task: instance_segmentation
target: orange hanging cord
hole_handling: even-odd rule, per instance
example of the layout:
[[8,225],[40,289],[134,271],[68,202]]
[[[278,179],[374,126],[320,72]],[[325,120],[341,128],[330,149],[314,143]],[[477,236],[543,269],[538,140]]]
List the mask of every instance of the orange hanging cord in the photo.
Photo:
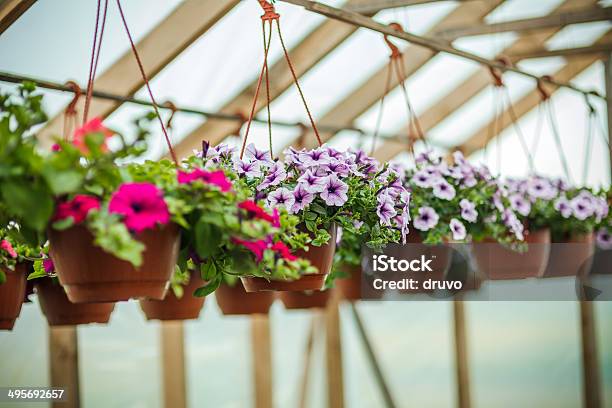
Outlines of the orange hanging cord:
[[82,90],[76,82],[72,81],[67,81],[66,86],[70,88],[74,94],[73,98],[66,108],[64,112],[63,136],[63,140],[67,142],[70,138],[78,122],[78,113],[76,109],[76,106],[82,94]]
[[[265,13],[261,15],[264,46],[264,57],[262,66],[256,87],[253,101],[249,116],[240,154],[242,160],[246,146],[251,126],[255,113],[261,86],[265,75],[266,83],[269,141],[270,149],[272,156],[272,138],[270,108],[270,93],[268,67],[268,55],[270,47],[272,34],[272,25],[276,22],[277,31],[283,52],[297,89],[305,108],[319,145],[322,146],[322,141],[314,120],[305,98],[304,94],[299,83],[298,78],[283,39],[279,21],[281,16],[275,11],[274,6],[266,0],[257,0]],[[269,25],[268,32],[266,36],[266,21]]]
[[[379,106],[379,110],[372,143],[371,154],[375,152],[376,143],[379,135],[386,95],[390,92],[391,78],[394,71],[401,88],[408,112],[409,117],[408,132],[408,147],[410,152],[414,155],[413,145],[418,140],[422,140],[427,146],[427,142],[419,120],[410,102],[407,89],[405,84],[407,77],[403,62],[403,54],[395,44],[391,42],[386,34],[383,38],[392,53],[390,53],[384,92],[381,98]],[[403,31],[402,26],[398,23],[394,22],[388,25],[396,31]]]
[[157,117],[169,151],[174,163],[178,166],[178,160],[165,126],[160,114],[158,105],[155,99],[149,83],[149,80],[146,74],[141,60],[128,26],[121,4],[120,0],[116,0],[121,19],[124,27],[132,50],[136,60],[142,77],[151,100],[155,112]]

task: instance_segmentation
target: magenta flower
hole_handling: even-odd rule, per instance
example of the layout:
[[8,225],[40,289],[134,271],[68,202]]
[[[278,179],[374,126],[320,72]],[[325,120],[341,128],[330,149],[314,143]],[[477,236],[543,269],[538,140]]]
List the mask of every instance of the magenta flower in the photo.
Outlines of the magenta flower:
[[452,232],[453,240],[460,241],[465,239],[467,235],[467,232],[465,227],[463,223],[457,219],[456,218],[452,218],[449,225],[451,232]]
[[226,178],[225,174],[222,170],[218,170],[210,172],[202,169],[194,169],[193,171],[187,172],[179,171],[177,176],[179,184],[184,184],[191,183],[195,181],[201,181],[205,183],[217,186],[223,192],[231,191],[232,183]]
[[45,273],[49,275],[53,274],[55,271],[55,267],[53,262],[51,258],[44,258],[42,262]]
[[153,228],[158,224],[164,225],[170,221],[170,214],[166,203],[163,197],[163,192],[157,188],[154,184],[148,183],[126,183],[121,185],[117,191],[112,196],[109,205],[109,212],[123,215],[125,224],[129,230],[136,232],[141,232],[145,230]]
[[4,251],[12,258],[17,258],[18,255],[14,249],[12,245],[8,240],[4,239],[5,240],[0,241],[0,249]]
[[320,194],[321,198],[325,201],[327,205],[332,206],[342,206],[348,199],[347,193],[348,191],[348,185],[339,179],[336,175],[333,174],[326,177],[324,181],[324,189]]
[[232,238],[233,242],[244,247],[253,253],[257,262],[259,262],[263,259],[263,255],[269,244],[264,240],[253,241],[249,241],[237,238]]
[[294,200],[293,205],[289,208],[289,212],[295,214],[301,211],[307,207],[315,198],[314,194],[310,192],[302,185],[298,184],[293,192]]
[[268,202],[271,207],[279,206],[284,206],[288,211],[292,207],[295,202],[295,198],[293,194],[289,189],[285,188],[279,188],[269,193],[267,198]]
[[74,224],[80,224],[85,220],[90,211],[100,209],[100,204],[99,199],[96,197],[88,195],[76,195],[73,199],[62,203],[58,204],[53,220],[58,221],[72,217]]
[[294,261],[298,259],[296,256],[291,253],[291,251],[287,245],[281,241],[277,241],[272,245],[270,249],[276,253],[282,258],[289,261]]
[[426,206],[418,209],[418,214],[415,218],[413,223],[415,228],[422,231],[426,231],[429,230],[437,225],[439,218],[439,216],[435,210],[430,207]]

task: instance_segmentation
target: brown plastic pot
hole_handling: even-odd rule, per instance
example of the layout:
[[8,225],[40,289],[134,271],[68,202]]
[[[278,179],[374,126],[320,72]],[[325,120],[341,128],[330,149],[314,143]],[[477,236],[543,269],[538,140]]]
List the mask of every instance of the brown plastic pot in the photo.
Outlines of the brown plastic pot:
[[19,316],[25,295],[26,289],[26,276],[27,268],[25,264],[18,264],[13,272],[7,269],[2,269],[6,275],[6,281],[0,285],[0,330],[12,330],[16,320]]
[[384,291],[372,289],[371,290],[367,290],[371,283],[372,278],[367,278],[366,290],[362,287],[363,271],[361,265],[348,266],[350,265],[344,265],[339,267],[350,276],[343,278],[338,278],[334,280],[334,287],[337,288],[342,299],[353,302],[354,301],[365,299],[380,299],[384,295]]
[[240,315],[263,314],[268,314],[270,308],[274,301],[274,294],[269,291],[254,292],[250,293],[246,292],[242,284],[237,283],[233,286],[223,283],[215,291],[215,296],[218,305],[224,315]]
[[69,301],[64,289],[59,283],[55,282],[50,278],[42,278],[35,281],[35,288],[39,301],[42,312],[46,316],[49,326],[77,325],[95,323],[108,323],[115,306],[115,303],[100,303],[74,304]]
[[589,274],[592,266],[595,249],[594,243],[595,239],[594,234],[590,233],[586,234],[573,234],[561,241],[553,241],[548,261],[548,265],[544,273],[545,278],[551,277],[584,276]]
[[71,302],[76,303],[93,303],[122,301],[132,298],[148,298],[161,300],[165,296],[170,278],[177,260],[180,237],[178,227],[172,224],[162,227],[136,234],[136,239],[145,245],[143,256],[143,264],[137,269],[130,263],[117,258],[94,245],[92,234],[83,226],[75,226],[63,231],[49,230],[49,238],[52,258],[61,284],[64,288]]
[[505,247],[491,239],[487,239],[481,243],[472,244],[471,251],[478,268],[488,280],[502,280],[521,279],[535,277],[541,277],[544,273],[548,262],[550,250],[550,229],[540,229],[526,234],[525,241],[529,246],[526,252],[517,252]]
[[206,298],[193,296],[194,291],[198,288],[203,286],[207,283],[197,274],[193,273],[188,284],[184,288],[184,292],[182,298],[177,298],[173,291],[169,290],[163,300],[155,300],[143,299],[139,300],[140,306],[148,320],[160,320],[164,321],[173,320],[185,320],[198,319]]
[[310,246],[308,251],[297,250],[295,256],[308,260],[320,273],[304,275],[298,279],[292,281],[268,280],[264,278],[248,276],[240,278],[247,292],[266,291],[297,291],[320,290],[324,288],[325,280],[331,269],[335,252],[337,229],[334,224],[328,231],[330,234],[330,238],[327,244],[319,247],[315,246]]
[[277,295],[283,303],[286,309],[290,309],[293,310],[298,309],[321,308],[325,308],[332,294],[333,289],[327,290],[319,290],[304,292],[279,292]]

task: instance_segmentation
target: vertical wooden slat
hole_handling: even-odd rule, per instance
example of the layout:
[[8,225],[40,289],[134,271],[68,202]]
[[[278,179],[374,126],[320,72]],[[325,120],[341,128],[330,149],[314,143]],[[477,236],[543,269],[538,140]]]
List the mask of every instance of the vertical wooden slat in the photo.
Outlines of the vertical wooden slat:
[[[612,131],[612,53],[604,60],[605,68],[605,85],[607,100],[607,118],[608,140],[611,141]],[[612,180],[612,143],[608,146],[610,146],[609,156],[610,158],[610,170],[611,182]]]
[[253,365],[255,392],[255,408],[269,408],[273,407],[272,372],[272,364],[270,326],[268,315],[254,315],[251,317],[252,329],[252,343]]
[[163,399],[165,408],[184,408],[187,406],[186,397],[186,379],[184,349],[184,333],[182,321],[161,322],[160,334],[162,363]]
[[326,356],[328,395],[328,408],[344,408],[344,392],[342,358],[341,332],[339,309],[339,299],[338,295],[335,291],[330,300],[326,309]]
[[596,344],[596,339],[593,302],[582,300],[580,304],[581,330],[582,340],[583,374],[584,408],[601,408],[602,404],[600,388],[600,381],[597,349]]
[[320,327],[320,316],[318,311],[314,311],[313,314],[308,336],[306,344],[306,348],[304,356],[302,376],[301,378],[299,392],[299,399],[298,408],[306,408],[308,400],[308,391],[311,363],[316,333]]
[[456,365],[458,408],[469,408],[471,404],[469,378],[468,356],[464,305],[463,300],[455,300],[453,303],[455,346],[455,354]]
[[80,406],[79,383],[78,342],[77,331],[76,326],[68,326],[64,327],[49,327],[49,334],[50,377],[50,387],[65,389],[67,400],[64,402],[55,402],[51,405],[55,408],[76,408]]

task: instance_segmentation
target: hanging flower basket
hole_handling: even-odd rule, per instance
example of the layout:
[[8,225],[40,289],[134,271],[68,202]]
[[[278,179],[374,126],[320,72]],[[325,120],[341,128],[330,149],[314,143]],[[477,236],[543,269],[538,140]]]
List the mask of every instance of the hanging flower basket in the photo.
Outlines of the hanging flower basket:
[[175,320],[187,320],[198,319],[204,304],[205,297],[195,297],[194,293],[196,289],[207,284],[197,273],[192,273],[189,280],[188,284],[183,287],[183,292],[181,297],[178,298],[174,290],[169,290],[163,300],[158,300],[140,299],[140,306],[148,320],[160,320],[164,321]]
[[233,286],[223,282],[215,291],[215,296],[218,305],[224,315],[240,315],[263,314],[268,314],[270,308],[274,301],[274,293],[267,291],[256,292],[250,293],[246,292],[242,284],[236,282]]
[[142,257],[142,264],[138,269],[131,263],[113,256],[94,244],[92,234],[83,226],[75,226],[63,231],[49,229],[49,237],[52,258],[56,267],[58,277],[72,303],[90,303],[123,301],[132,298],[148,298],[162,300],[165,296],[170,278],[177,260],[179,243],[179,231],[176,225],[169,224],[165,226],[143,231],[135,235],[135,239],[145,247]]
[[77,325],[95,323],[108,323],[115,306],[115,303],[98,303],[76,304],[70,302],[63,288],[58,282],[51,278],[35,279],[35,289],[37,294],[41,309],[47,319],[49,326]]
[[544,273],[548,262],[550,251],[550,229],[539,229],[526,235],[525,240],[527,247],[525,251],[516,251],[508,248],[500,244],[489,238],[484,239],[482,242],[473,244],[471,250],[478,268],[488,279],[493,280],[521,279],[535,277],[541,277]]
[[544,278],[554,277],[579,276],[585,276],[589,274],[593,263],[595,251],[595,238],[593,233],[579,233],[575,234],[570,234],[568,238],[561,240],[555,240],[551,246],[550,255],[547,268],[544,273]]
[[265,291],[318,291],[324,288],[326,276],[330,273],[333,262],[335,250],[337,229],[336,225],[332,225],[328,230],[329,238],[326,244],[319,246],[309,245],[308,251],[300,250],[296,251],[295,256],[302,259],[309,261],[311,265],[317,269],[318,273],[309,274],[303,275],[299,278],[293,281],[285,280],[268,280],[264,278],[251,276],[241,277],[241,280],[247,292]]
[[325,308],[329,300],[333,293],[334,289],[329,289],[327,290],[319,290],[304,292],[289,291],[283,292],[279,292],[277,295],[283,303],[286,309],[294,310],[296,309]]
[[26,289],[26,264],[17,264],[14,271],[3,269],[6,279],[4,283],[0,284],[0,330],[12,330],[16,320],[20,313],[24,298]]

